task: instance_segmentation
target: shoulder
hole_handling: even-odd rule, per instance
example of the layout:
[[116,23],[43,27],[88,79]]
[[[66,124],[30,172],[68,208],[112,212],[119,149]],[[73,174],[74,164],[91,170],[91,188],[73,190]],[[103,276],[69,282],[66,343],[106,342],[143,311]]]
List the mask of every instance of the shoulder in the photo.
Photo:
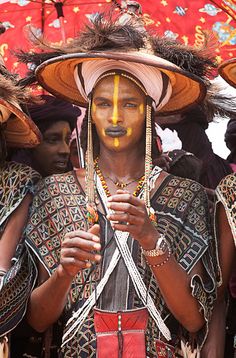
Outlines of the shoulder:
[[68,183],[75,182],[75,175],[74,171],[69,171],[71,172],[68,172],[60,174],[54,174],[41,179],[38,184],[37,186],[39,189],[43,187],[47,187],[49,185],[53,184]]
[[75,195],[79,196],[78,200],[82,200],[80,195],[84,193],[81,189],[81,186],[77,178],[76,174],[73,170],[66,173],[61,174],[57,174],[46,177],[40,180],[37,184],[35,188],[35,193],[34,202],[38,201],[43,202],[52,200],[56,200],[58,203],[58,198],[67,197],[71,200]]
[[160,186],[161,190],[171,196],[176,196],[176,194],[179,198],[181,197],[186,199],[184,200],[190,201],[195,196],[201,196],[206,197],[206,193],[205,190],[201,184],[191,179],[179,177],[174,175],[163,172],[162,177],[163,178],[162,182]]
[[231,173],[222,179],[217,187],[217,192],[225,193],[226,192],[229,190],[235,190],[236,186],[236,173]]
[[235,221],[235,217],[234,213],[236,205],[235,199],[236,185],[236,173],[231,173],[233,174],[230,174],[224,178],[223,178],[219,184],[216,189],[216,193],[218,201],[222,203],[229,216],[233,216]]
[[6,163],[3,168],[3,172],[11,175],[11,177],[15,176],[16,178],[19,177],[19,179],[23,179],[24,178],[29,180],[33,180],[35,182],[41,178],[41,175],[29,166],[28,166],[24,164],[12,161]]

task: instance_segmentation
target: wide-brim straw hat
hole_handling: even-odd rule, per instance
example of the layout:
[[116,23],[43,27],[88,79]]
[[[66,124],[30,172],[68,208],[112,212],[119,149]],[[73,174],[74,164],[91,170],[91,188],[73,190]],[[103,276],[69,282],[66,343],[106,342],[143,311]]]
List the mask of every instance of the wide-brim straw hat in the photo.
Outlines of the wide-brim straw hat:
[[0,122],[1,124],[5,123],[4,129],[4,133],[6,140],[7,146],[12,147],[22,148],[33,147],[39,144],[41,139],[41,134],[39,130],[32,120],[22,111],[18,103],[13,101],[8,101],[0,97],[0,109],[2,106],[2,114],[0,117]]
[[206,86],[203,80],[199,77],[178,67],[174,64],[160,57],[140,51],[120,52],[116,51],[112,52],[105,51],[101,52],[79,53],[64,54],[45,61],[37,67],[36,74],[38,82],[48,91],[53,94],[80,106],[85,106],[86,102],[79,91],[74,78],[74,73],[76,66],[86,61],[100,61],[102,66],[103,59],[110,59],[119,61],[123,61],[131,63],[140,63],[148,66],[152,66],[157,68],[169,77],[172,87],[172,94],[168,103],[161,109],[160,113],[165,114],[173,114],[186,109],[192,105],[197,103],[203,100],[206,94]]
[[236,58],[234,58],[224,62],[220,65],[218,70],[221,77],[232,86],[236,88]]

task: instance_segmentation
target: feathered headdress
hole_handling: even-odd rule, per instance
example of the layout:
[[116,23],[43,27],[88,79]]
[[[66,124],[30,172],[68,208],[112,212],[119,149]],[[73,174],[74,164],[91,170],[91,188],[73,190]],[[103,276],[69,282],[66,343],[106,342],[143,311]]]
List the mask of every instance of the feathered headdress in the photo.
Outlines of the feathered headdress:
[[[123,55],[135,52],[143,53],[143,61],[145,64],[145,55],[150,54],[167,61],[171,64],[178,66],[179,72],[194,79],[199,78],[207,90],[205,93],[202,85],[199,91],[201,93],[191,102],[200,102],[207,114],[207,121],[211,122],[216,114],[222,116],[229,115],[236,110],[232,103],[231,99],[220,92],[221,88],[215,84],[213,85],[208,79],[216,74],[217,64],[212,56],[212,48],[207,44],[210,42],[207,38],[202,48],[195,48],[181,44],[176,41],[153,34],[147,32],[141,24],[140,18],[130,16],[130,19],[125,23],[121,21],[119,15],[115,20],[103,14],[96,14],[93,19],[77,37],[64,46],[57,47],[41,38],[37,38],[31,31],[31,41],[33,38],[34,44],[43,52],[31,53],[27,53],[21,52],[17,54],[20,61],[31,64],[31,70],[21,84],[28,85],[36,82],[35,69],[43,63],[51,64],[51,76],[61,76],[58,71],[58,66],[54,65],[60,55],[64,65],[64,71],[69,63],[71,72],[71,62],[68,58],[76,58],[76,54],[112,53],[115,54],[122,53],[124,61],[128,61]],[[55,95],[61,96],[66,99],[78,104],[83,105],[81,99],[71,97],[67,88],[67,94],[61,92],[63,86],[57,87],[56,81],[62,78],[57,78],[54,83],[49,84],[47,80],[41,76],[42,70],[38,77],[44,87]],[[169,110],[168,107],[163,109],[162,114],[175,113],[175,109]],[[168,64],[164,63],[159,65],[165,68],[173,70]],[[64,59],[68,59],[67,65]],[[176,113],[177,111],[182,108],[176,108]],[[57,73],[54,71],[57,66]],[[49,75],[45,71],[45,76]]]
[[30,93],[30,91],[20,85],[18,76],[11,73],[6,68],[2,59],[1,58],[0,65],[0,104],[2,116],[0,122],[6,143],[7,146],[12,147],[32,147],[40,143],[41,135],[37,127],[26,114],[20,106],[25,105],[31,101],[33,97]]

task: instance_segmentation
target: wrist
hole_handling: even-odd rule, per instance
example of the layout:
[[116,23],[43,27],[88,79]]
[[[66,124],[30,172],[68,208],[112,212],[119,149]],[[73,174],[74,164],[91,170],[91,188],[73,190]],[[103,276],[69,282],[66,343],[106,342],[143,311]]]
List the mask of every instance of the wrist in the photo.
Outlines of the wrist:
[[170,249],[169,245],[163,234],[160,234],[156,241],[155,247],[151,248],[142,247],[142,254],[146,257],[154,257],[161,256],[167,253]]
[[145,235],[145,237],[141,240],[139,240],[139,243],[142,249],[146,250],[150,250],[155,249],[158,239],[160,236],[160,235],[157,230],[153,227],[153,229],[149,234]]
[[59,278],[60,280],[69,281],[67,282],[72,282],[73,278],[73,276],[68,273],[60,263],[58,267],[57,266],[56,274],[57,278]]

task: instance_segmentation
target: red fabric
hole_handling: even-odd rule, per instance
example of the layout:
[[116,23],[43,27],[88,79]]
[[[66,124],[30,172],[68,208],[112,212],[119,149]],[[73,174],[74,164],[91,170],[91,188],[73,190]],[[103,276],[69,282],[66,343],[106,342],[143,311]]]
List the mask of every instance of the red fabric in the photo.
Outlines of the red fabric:
[[228,14],[231,17],[235,20],[236,20],[236,1],[234,0],[223,1],[219,0],[212,0],[213,3]]
[[[215,54],[220,62],[225,59],[236,57],[236,22],[228,14],[234,15],[236,10],[235,5],[236,1],[229,0],[225,1],[221,0],[214,1],[206,0],[197,0],[193,1],[185,0],[157,0],[153,1],[147,0],[138,0],[142,6],[147,28],[156,30],[162,35],[167,35],[176,38],[181,42],[198,46],[202,44],[204,39],[201,31],[207,31],[212,33],[218,41],[218,45]],[[22,48],[29,51],[31,47],[25,37],[25,26],[32,23],[39,31],[43,29],[44,34],[49,41],[54,42],[62,42],[62,33],[55,8],[52,0],[40,0],[36,1],[18,0],[0,0],[0,20],[7,29],[0,37],[0,51],[3,56],[8,68],[13,71],[21,74],[25,74],[25,67],[17,63],[15,58],[10,51]],[[67,40],[75,35],[81,27],[93,13],[104,10],[110,7],[111,0],[101,1],[94,0],[90,1],[80,0],[63,0],[64,26],[65,35]]]
[[175,356],[174,347],[159,340],[158,341],[157,339],[156,344],[157,357],[168,358],[175,358]]
[[[94,322],[97,339],[97,358],[116,358],[122,356],[122,358],[146,358],[145,338],[145,334],[148,318],[148,313],[146,309],[140,309],[122,312],[108,312],[94,309]],[[120,324],[118,323],[120,318]],[[119,326],[121,329],[119,332]]]

